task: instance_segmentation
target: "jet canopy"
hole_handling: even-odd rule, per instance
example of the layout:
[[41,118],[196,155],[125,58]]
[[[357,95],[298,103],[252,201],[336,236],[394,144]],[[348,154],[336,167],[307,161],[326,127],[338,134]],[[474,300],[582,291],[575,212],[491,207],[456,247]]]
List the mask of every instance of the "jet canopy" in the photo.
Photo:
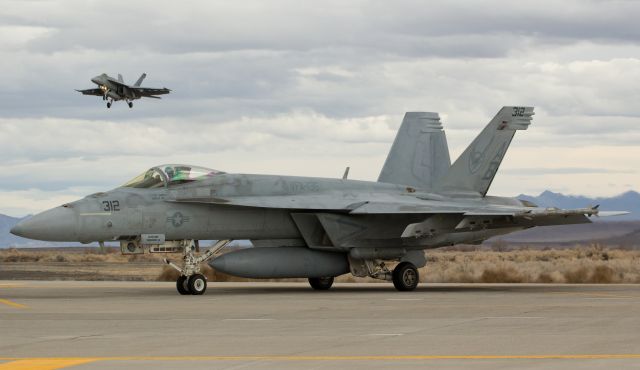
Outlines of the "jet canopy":
[[179,164],[166,164],[151,168],[124,184],[122,187],[137,188],[158,188],[191,182],[204,180],[220,174],[224,174],[224,172],[203,167]]

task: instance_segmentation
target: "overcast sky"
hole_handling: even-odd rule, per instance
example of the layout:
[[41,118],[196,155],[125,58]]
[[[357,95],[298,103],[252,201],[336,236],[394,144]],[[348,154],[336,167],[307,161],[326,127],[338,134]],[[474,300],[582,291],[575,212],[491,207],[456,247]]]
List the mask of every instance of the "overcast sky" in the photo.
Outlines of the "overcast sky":
[[[351,166],[350,178],[375,181],[405,111],[439,111],[454,159],[503,105],[533,105],[537,112],[530,128],[517,134],[489,193],[497,195],[536,194],[547,189],[566,193],[606,196],[640,188],[640,3],[631,1],[439,1],[163,1],[0,1],[0,213],[20,216],[50,208],[93,192],[114,188],[151,166],[163,163],[187,162],[230,172],[340,177],[345,166]],[[104,72],[116,76],[119,72],[131,84],[144,72],[148,73],[144,86],[172,88],[172,93],[161,100],[137,100],[131,110],[121,101],[108,110],[100,97],[82,96],[73,89],[93,88],[90,78]]]

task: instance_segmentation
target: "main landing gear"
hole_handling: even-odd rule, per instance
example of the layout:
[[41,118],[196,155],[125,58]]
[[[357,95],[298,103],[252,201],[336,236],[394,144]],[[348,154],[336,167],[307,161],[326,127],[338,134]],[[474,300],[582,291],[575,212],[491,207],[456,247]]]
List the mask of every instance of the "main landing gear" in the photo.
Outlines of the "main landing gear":
[[130,109],[131,108],[133,107],[133,102],[127,101],[127,103]]
[[392,280],[395,288],[399,291],[410,291],[414,290],[417,286],[419,282],[419,273],[415,265],[409,262],[400,262],[394,269],[392,273]]
[[309,278],[308,280],[311,287],[315,290],[329,290],[331,287],[334,281],[334,277],[321,277],[319,278]]
[[394,287],[399,291],[410,291],[415,290],[419,282],[419,273],[415,264],[406,260],[401,262],[391,271],[382,260],[350,260],[351,266],[351,271],[354,276],[363,277],[368,276],[377,279],[389,281],[393,282]]
[[176,283],[177,292],[182,295],[201,295],[205,293],[207,286],[207,279],[201,272],[200,267],[200,263],[204,262],[210,259],[220,250],[230,243],[230,240],[220,240],[206,252],[199,256],[196,256],[196,243],[192,240],[185,240],[183,250],[183,268],[165,259],[166,263],[181,273]]

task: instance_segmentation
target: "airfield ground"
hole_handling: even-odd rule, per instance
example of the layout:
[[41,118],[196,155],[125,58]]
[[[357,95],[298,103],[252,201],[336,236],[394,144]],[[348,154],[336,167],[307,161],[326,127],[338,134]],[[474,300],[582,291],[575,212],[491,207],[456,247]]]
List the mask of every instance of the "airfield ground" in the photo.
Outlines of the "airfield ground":
[[72,367],[77,370],[126,368],[147,369],[398,369],[433,368],[441,369],[552,368],[640,368],[640,285],[468,284],[423,284],[415,292],[397,293],[390,284],[339,284],[327,292],[314,292],[304,283],[211,283],[205,296],[178,296],[172,282],[5,281],[0,281],[0,369],[54,369]]
[[[427,251],[427,266],[420,270],[421,281],[429,283],[640,283],[640,248],[621,249],[593,245],[564,249],[559,248],[498,250],[475,249],[461,250],[444,249]],[[48,249],[0,249],[0,280],[102,280],[175,281],[178,273],[161,261],[165,257],[178,262],[182,255],[148,254],[133,256],[124,256],[114,249],[110,249],[105,253],[99,253],[96,248],[52,248]],[[215,272],[203,264],[210,281],[224,281],[247,282],[249,279],[237,278]],[[337,282],[378,282],[377,280],[353,278],[349,273],[338,278]]]

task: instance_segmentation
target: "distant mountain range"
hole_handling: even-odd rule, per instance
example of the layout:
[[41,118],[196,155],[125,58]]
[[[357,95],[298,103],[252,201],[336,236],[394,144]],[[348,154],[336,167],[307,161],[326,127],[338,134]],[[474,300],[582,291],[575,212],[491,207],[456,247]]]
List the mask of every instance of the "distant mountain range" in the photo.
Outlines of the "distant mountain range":
[[[583,196],[574,196],[546,191],[537,196],[532,196],[521,194],[516,198],[529,201],[543,207],[578,208],[599,205],[601,210],[622,210],[632,212],[628,215],[593,220],[598,221],[608,221],[589,225],[580,225],[558,226],[531,229],[518,232],[501,237],[502,240],[512,243],[567,243],[575,241],[594,240],[617,240],[628,237],[636,241],[640,236],[640,193],[633,191],[629,191],[614,197],[605,197],[591,198]],[[13,226],[23,219],[0,214],[0,248],[15,247],[45,247],[68,246],[79,246],[81,243],[61,243],[34,241],[12,235],[9,231]],[[630,237],[637,234],[638,237]]]
[[25,218],[30,216],[22,218],[17,218],[9,216],[0,213],[0,248],[14,246],[24,246],[34,241],[32,241],[14,235],[9,232],[12,227],[20,221]]

